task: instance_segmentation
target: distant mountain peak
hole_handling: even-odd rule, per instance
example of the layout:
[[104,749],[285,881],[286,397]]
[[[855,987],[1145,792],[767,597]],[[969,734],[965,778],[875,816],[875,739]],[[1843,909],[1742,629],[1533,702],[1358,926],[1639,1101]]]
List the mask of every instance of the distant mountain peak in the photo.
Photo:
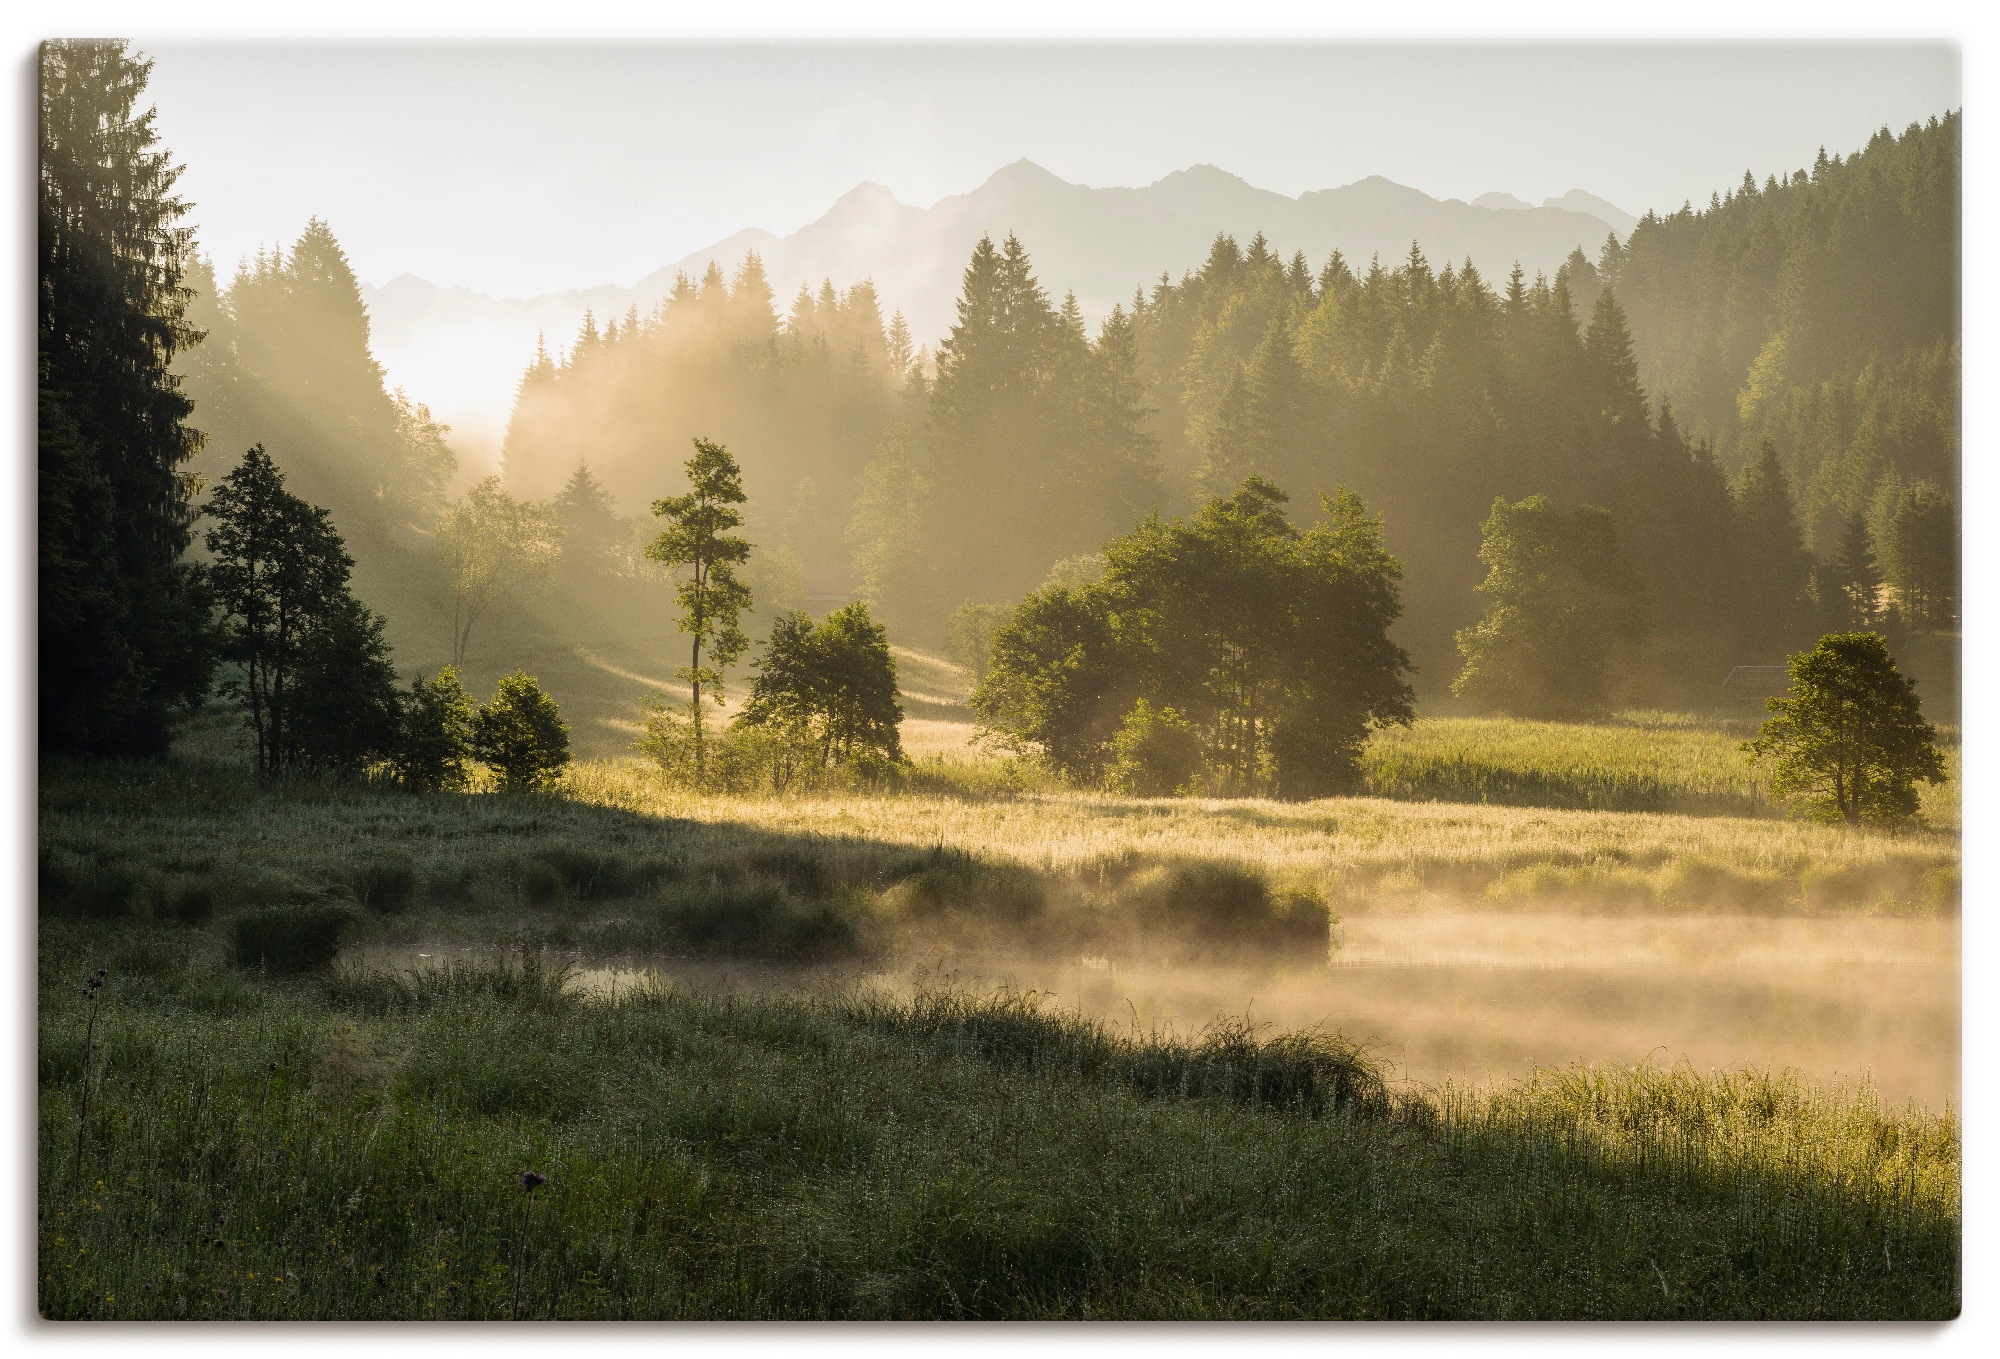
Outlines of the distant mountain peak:
[[1493,210],[1532,210],[1533,204],[1510,193],[1495,191],[1483,194],[1471,200],[1472,205]]
[[888,186],[872,181],[863,181],[836,200],[834,208],[861,206],[903,206],[894,193]]
[[1638,218],[1604,199],[1579,189],[1573,189],[1559,198],[1552,197],[1544,200],[1543,207],[1552,208],[1594,216],[1610,225],[1622,239],[1637,225]]
[[[748,227],[649,274],[630,287],[582,289],[519,300],[496,299],[403,276],[366,291],[379,358],[395,380],[424,397],[447,423],[502,426],[520,371],[533,355],[538,331],[555,347],[569,342],[587,306],[604,318],[636,305],[644,312],[670,293],[679,272],[698,278],[712,261],[729,277],[751,249],[761,254],[769,285],[781,299],[828,279],[840,288],[871,278],[885,311],[901,309],[918,340],[932,343],[950,331],[965,263],[980,236],[1016,234],[1031,255],[1037,276],[1053,298],[1074,291],[1090,322],[1155,278],[1199,267],[1219,233],[1246,244],[1260,232],[1281,259],[1302,251],[1315,266],[1337,248],[1352,260],[1401,260],[1414,238],[1432,260],[1473,258],[1488,275],[1502,278],[1514,263],[1551,274],[1575,248],[1594,254],[1608,230],[1629,231],[1630,215],[1577,191],[1538,209],[1514,199],[1515,212],[1436,198],[1380,175],[1294,196],[1257,186],[1213,164],[1192,164],[1143,187],[1098,188],[1069,182],[1024,157],[998,169],[981,186],[922,207],[904,203],[883,183],[857,183],[816,219],[784,235]],[[475,351],[483,377],[472,374],[465,355]]]
[[1028,158],[1023,157],[995,171],[983,184],[981,188],[1001,187],[1011,189],[1044,185],[1070,187],[1067,182]]

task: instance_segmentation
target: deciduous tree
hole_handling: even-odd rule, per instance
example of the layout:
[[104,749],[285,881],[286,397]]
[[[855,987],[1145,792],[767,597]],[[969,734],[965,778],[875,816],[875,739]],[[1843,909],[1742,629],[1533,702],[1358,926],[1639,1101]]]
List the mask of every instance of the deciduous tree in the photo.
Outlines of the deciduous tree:
[[1812,650],[1790,658],[1790,693],[1766,701],[1774,716],[1766,720],[1758,738],[1743,747],[1752,760],[1772,760],[1772,798],[1815,820],[1855,822],[1903,822],[1918,812],[1917,782],[1941,782],[1945,775],[1935,730],[1922,716],[1913,681],[1899,673],[1881,635],[1869,631],[1826,634]]

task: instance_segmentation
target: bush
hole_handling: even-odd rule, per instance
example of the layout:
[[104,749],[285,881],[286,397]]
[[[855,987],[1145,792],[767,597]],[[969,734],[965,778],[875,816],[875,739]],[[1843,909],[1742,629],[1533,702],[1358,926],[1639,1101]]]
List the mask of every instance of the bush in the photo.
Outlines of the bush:
[[40,915],[107,920],[132,919],[198,924],[211,918],[221,892],[213,879],[205,874],[165,874],[153,868],[104,863],[61,849],[43,846],[38,855],[38,908]]
[[231,921],[232,959],[238,967],[280,974],[298,974],[319,970],[332,963],[344,938],[360,924],[362,917],[354,907],[341,902],[329,901],[311,904],[274,906],[241,914]]
[[446,666],[431,680],[417,675],[401,704],[399,741],[392,765],[397,780],[405,787],[421,791],[455,790],[466,786],[468,763],[472,757],[476,709],[455,668]]
[[1142,952],[1173,964],[1194,965],[1218,961],[1241,962],[1287,957],[1316,964],[1326,961],[1333,913],[1314,891],[1275,891],[1260,873],[1237,865],[1197,863],[1148,870],[1132,876],[1114,895],[1109,918],[1115,927],[1122,928]]
[[1171,707],[1155,709],[1141,697],[1127,715],[1111,742],[1111,761],[1107,771],[1107,785],[1114,791],[1144,797],[1172,796],[1193,792],[1205,758],[1200,731]]
[[886,898],[894,909],[913,921],[935,921],[950,917],[973,922],[1015,927],[1026,925],[1044,916],[1048,906],[1046,885],[1031,869],[1015,864],[985,862],[961,850],[940,848],[926,856],[892,887]]
[[501,678],[490,701],[476,713],[473,723],[473,753],[494,770],[504,790],[546,789],[570,762],[568,725],[562,720],[558,707],[533,677],[519,671]]
[[396,914],[407,908],[416,892],[417,876],[413,862],[405,855],[367,861],[351,867],[342,874],[341,882],[363,906],[383,914]]
[[808,958],[856,953],[861,943],[856,914],[842,894],[830,898],[800,899],[777,880],[754,877],[736,881],[713,880],[678,887],[664,896],[655,921],[665,942],[698,951],[745,956]]
[[677,871],[678,865],[656,858],[633,859],[560,845],[539,848],[506,860],[505,876],[528,901],[542,905],[565,897],[578,901],[601,901],[628,898],[659,884]]

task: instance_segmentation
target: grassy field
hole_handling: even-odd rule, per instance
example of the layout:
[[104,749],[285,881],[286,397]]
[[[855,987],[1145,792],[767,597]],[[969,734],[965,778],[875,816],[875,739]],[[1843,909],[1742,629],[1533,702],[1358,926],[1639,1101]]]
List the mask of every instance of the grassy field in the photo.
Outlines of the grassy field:
[[[200,931],[62,921],[44,927],[41,952],[39,1296],[55,1318],[1368,1317],[1950,1317],[1959,1310],[1959,1129],[1954,1117],[1885,1108],[1865,1090],[1826,1090],[1752,1072],[1560,1070],[1494,1093],[1396,1091],[1341,1041],[1225,1027],[1188,1040],[1115,1032],[1012,997],[722,999],[655,988],[593,1001],[533,965],[465,967],[413,977],[337,972],[318,981],[276,982],[230,968]],[[98,965],[112,978],[93,1003],[78,984]]]
[[[1597,723],[1550,722],[1488,717],[1425,717],[1410,727],[1385,729],[1370,742],[1364,761],[1368,792],[1380,797],[1517,806],[1735,816],[1781,816],[1767,798],[1767,773],[1748,763],[1740,746],[1756,734],[1762,714],[1730,718],[1632,711]],[[1924,817],[1935,828],[1954,829],[1958,822],[1958,753],[1956,728],[1947,728],[1949,782],[1924,788]]]
[[[916,769],[900,787],[781,799],[689,796],[632,759],[583,761],[556,795],[434,795],[248,776],[217,723],[196,724],[171,763],[43,766],[40,789],[40,1301],[49,1317],[1952,1316],[1958,1308],[1959,1128],[1949,1104],[1893,1106],[1862,1085],[1750,1070],[1646,1065],[1547,1069],[1528,1079],[1418,1086],[1329,1031],[1107,1023],[1018,990],[856,986],[897,959],[1007,955],[1196,979],[1220,963],[1286,978],[1313,1006],[1345,916],[1373,950],[1493,949],[1515,934],[1581,939],[1583,916],[1656,948],[1661,916],[1744,957],[1766,932],[1833,949],[1888,946],[1882,976],[1924,976],[1902,932],[1951,930],[1960,850],[1946,818],[1896,833],[1810,825],[1710,806],[1670,814],[1470,801],[1464,769],[1503,770],[1517,794],[1575,750],[1576,787],[1634,788],[1637,769],[1683,798],[1720,774],[1728,730],[1650,720],[1561,729],[1445,718],[1376,751],[1371,777],[1400,768],[1400,795],[1312,802],[1122,799],[1058,788],[1029,769],[965,751],[942,676]],[[750,992],[645,980],[650,959],[706,959],[776,969]],[[1800,993],[1795,1023],[1841,1031],[1828,992]],[[560,974],[564,964],[628,968],[616,992]],[[1424,1006],[1447,1056],[1457,1004]],[[1549,1012],[1537,1042],[1561,1042],[1566,1022]]]

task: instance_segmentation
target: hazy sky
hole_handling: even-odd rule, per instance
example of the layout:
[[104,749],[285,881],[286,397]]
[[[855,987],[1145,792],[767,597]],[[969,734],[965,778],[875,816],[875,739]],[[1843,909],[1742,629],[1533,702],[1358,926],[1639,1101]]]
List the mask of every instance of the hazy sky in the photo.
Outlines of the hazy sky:
[[1025,156],[1068,180],[1099,186],[1145,184],[1196,162],[1213,164],[1290,196],[1379,173],[1442,198],[1502,190],[1532,201],[1581,187],[1634,212],[1675,206],[1741,179],[1808,165],[1819,146],[1850,152],[1884,123],[1898,129],[1961,103],[1959,55],[1946,47],[1488,48],[634,48],[202,47],[138,40],[157,61],[151,84],[164,140],[181,161],[201,240],[224,274],[259,245],[292,240],[309,216],[326,217],[368,283],[407,272],[508,297],[603,283],[625,283],[747,225],[791,232],[864,179],[887,184],[902,201],[922,205],[973,188],[1000,166]]

